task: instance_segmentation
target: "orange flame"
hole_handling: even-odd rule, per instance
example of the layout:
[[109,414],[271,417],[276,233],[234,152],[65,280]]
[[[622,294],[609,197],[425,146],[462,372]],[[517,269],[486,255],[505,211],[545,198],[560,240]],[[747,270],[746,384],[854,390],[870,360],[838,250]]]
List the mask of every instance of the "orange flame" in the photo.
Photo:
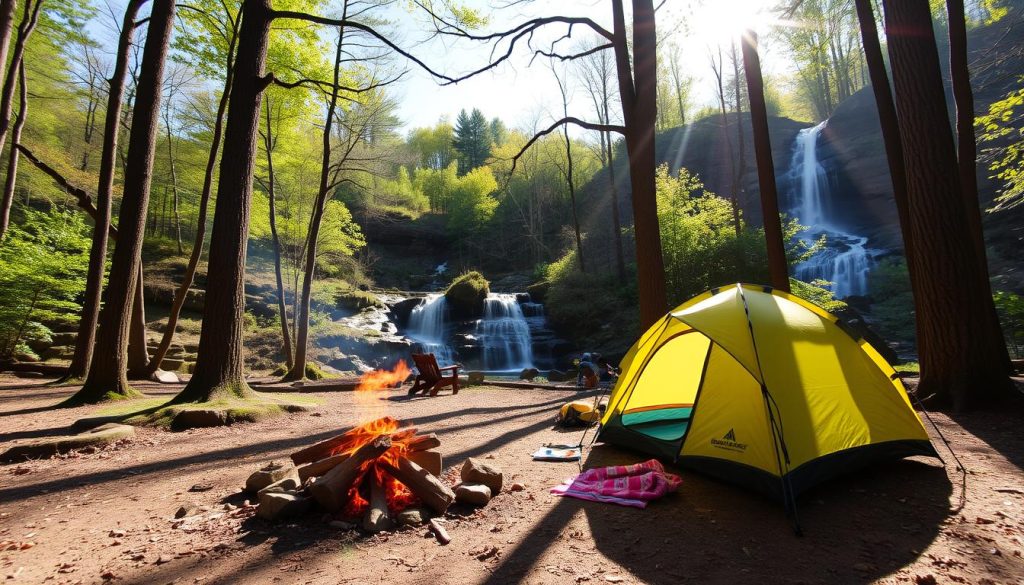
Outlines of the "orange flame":
[[361,376],[359,384],[354,391],[358,392],[382,390],[404,382],[410,373],[410,369],[404,360],[400,360],[392,370],[377,370],[366,373]]

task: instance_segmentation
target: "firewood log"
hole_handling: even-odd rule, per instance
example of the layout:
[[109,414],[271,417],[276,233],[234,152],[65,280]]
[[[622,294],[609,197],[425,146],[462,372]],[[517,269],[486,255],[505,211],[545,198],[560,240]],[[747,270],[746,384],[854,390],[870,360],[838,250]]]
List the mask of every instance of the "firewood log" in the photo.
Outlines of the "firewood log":
[[372,533],[390,530],[394,527],[394,523],[389,513],[386,498],[386,489],[384,485],[377,481],[375,473],[371,471],[366,480],[370,482],[370,495],[369,500],[370,506],[363,518],[363,528]]
[[333,468],[325,475],[314,482],[310,489],[317,502],[330,512],[336,512],[342,508],[348,496],[348,492],[358,477],[360,469],[366,462],[377,458],[390,448],[392,444],[390,435],[382,435],[364,444],[347,459]]
[[441,453],[434,451],[415,451],[406,455],[410,460],[431,473],[436,476],[440,475],[443,469],[443,461]]
[[[349,429],[338,435],[302,449],[289,456],[296,465],[313,462],[330,456],[334,450],[350,441],[362,442],[369,439],[372,435],[363,429],[389,425],[397,423],[399,427],[409,424],[397,421],[391,417],[383,417],[372,422]],[[407,432],[403,430],[398,432]]]
[[432,433],[424,435],[419,435],[410,440],[407,444],[407,451],[412,452],[423,451],[439,447],[441,443],[435,434]]
[[440,481],[437,477],[422,468],[408,459],[403,457],[396,466],[382,460],[377,463],[384,470],[406,486],[430,508],[439,514],[443,514],[447,509],[454,499],[454,492]]
[[300,484],[304,484],[308,478],[323,476],[336,466],[349,458],[350,454],[341,454],[321,459],[305,465],[298,467],[298,471]]

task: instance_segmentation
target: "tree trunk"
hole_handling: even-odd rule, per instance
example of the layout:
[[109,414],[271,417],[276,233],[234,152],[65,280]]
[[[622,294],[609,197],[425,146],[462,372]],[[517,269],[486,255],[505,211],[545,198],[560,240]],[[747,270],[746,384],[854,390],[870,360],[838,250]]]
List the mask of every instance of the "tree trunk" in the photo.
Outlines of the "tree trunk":
[[924,397],[933,396],[936,403],[964,410],[997,397],[1011,388],[1003,338],[992,331],[989,318],[994,309],[973,242],[969,221],[965,218],[962,188],[957,171],[956,150],[948,119],[937,49],[927,0],[884,1],[888,45],[895,89],[895,101],[903,140],[913,255],[907,256],[915,293],[918,350],[922,372],[917,392]]
[[17,7],[17,0],[0,0],[0,79],[4,79],[6,74],[6,70],[11,33],[13,28],[14,17]]
[[[326,203],[330,195],[331,133],[339,95],[340,72],[342,59],[342,48],[345,30],[341,26],[337,43],[334,64],[333,87],[328,106],[322,138],[322,156],[320,177],[318,191],[311,217],[306,242],[306,252],[301,293],[301,301],[298,312],[295,317],[297,334],[294,363],[284,379],[289,380],[300,380],[305,378],[309,332],[309,318],[312,283],[315,271],[319,234]],[[344,20],[348,5],[346,1],[342,18]]]
[[13,202],[14,192],[17,180],[19,157],[20,152],[16,146],[20,144],[22,131],[26,120],[28,104],[27,99],[27,87],[23,61],[18,64],[19,87],[19,109],[13,130],[12,146],[9,151],[9,159],[7,173],[4,186],[3,198],[0,204],[0,239],[2,239],[9,226],[10,210]]
[[94,355],[86,383],[67,403],[97,402],[105,399],[135,395],[127,380],[127,353],[133,308],[141,272],[141,253],[159,123],[161,93],[164,67],[174,20],[175,1],[154,2],[148,27],[132,120],[124,182],[124,191],[118,221],[118,241],[113,254],[105,304],[101,313]]
[[[612,222],[615,251],[616,265],[616,271],[619,281],[622,282],[626,279],[626,274],[622,236],[621,222],[619,206],[618,186],[614,168],[614,150],[610,133],[606,133],[606,142],[609,178],[611,189],[611,200]],[[606,116],[607,120],[607,100],[605,104]]]
[[622,0],[613,0],[613,41],[625,129],[625,139],[629,160],[636,249],[638,294],[641,330],[646,330],[665,314],[668,307],[665,285],[664,264],[657,213],[655,183],[655,129],[657,74],[655,12],[652,0],[632,0],[633,16],[633,64],[636,78],[631,73],[631,66]]
[[[216,164],[222,138],[224,119],[234,76],[234,50],[238,32],[234,29],[228,49],[224,87],[218,105],[204,177],[192,250],[181,282],[176,291],[168,317],[166,328],[147,368],[148,375],[156,372],[169,349],[173,339],[177,322],[191,286],[194,280],[203,251],[206,231],[208,210]],[[236,17],[235,22],[236,28],[239,22]]]
[[912,245],[906,186],[906,172],[904,167],[902,146],[898,119],[880,44],[871,0],[855,0],[867,66],[878,112],[888,165],[890,171],[895,202],[900,223],[905,255],[910,257]]
[[790,293],[788,270],[779,211],[775,172],[772,156],[761,68],[757,48],[757,37],[755,31],[747,30],[741,35],[741,44],[748,89],[748,98],[750,107],[755,153],[757,165],[768,262],[771,284],[774,288]]
[[[183,250],[181,234],[181,222],[179,210],[179,196],[177,186],[177,178],[173,148],[172,133],[170,115],[170,104],[168,104],[165,114],[165,118],[167,135],[167,152],[171,183],[172,199],[172,209],[177,249],[179,255],[183,254]],[[172,93],[167,99],[171,99]]]
[[147,341],[144,299],[144,282],[142,266],[140,262],[132,304],[127,357],[127,376],[129,380],[148,379],[147,368],[149,360]]
[[269,81],[263,77],[271,20],[270,0],[248,0],[243,4],[235,71],[231,89],[218,182],[218,197],[215,211],[208,266],[208,284],[205,299],[198,357],[191,380],[173,402],[205,402],[219,397],[248,398],[256,395],[244,381],[242,352],[243,346],[244,276],[257,136],[262,93]]
[[[739,74],[739,57],[736,52],[735,41],[732,42],[732,57],[734,73],[734,89],[736,96],[735,100],[738,147],[732,202],[732,209],[734,228],[737,237],[741,236],[741,228],[739,198],[743,190],[742,179],[745,169],[745,148],[744,133],[742,121],[742,105]],[[742,251],[740,257],[742,263]]]
[[[970,238],[977,256],[977,262],[984,278],[978,283],[988,297],[992,296],[991,285],[977,182],[977,149],[974,128],[975,113],[968,61],[967,35],[964,4],[963,0],[947,0],[951,83],[956,109],[956,137],[959,177]],[[1004,340],[998,315],[994,308],[988,318],[989,334]],[[1005,342],[1001,340],[1002,354],[998,358],[1006,360],[1006,371],[1011,371],[1009,354]]]
[[66,378],[71,379],[85,379],[92,359],[96,328],[100,308],[111,211],[111,194],[115,171],[120,120],[130,48],[134,34],[135,18],[144,0],[131,0],[127,5],[122,24],[108,96],[96,202],[97,214],[94,224],[87,274],[86,287],[74,354]]
[[275,176],[272,152],[275,144],[272,132],[272,124],[270,108],[270,101],[268,96],[266,106],[266,132],[264,139],[268,170],[269,223],[271,231],[279,314],[282,333],[283,350],[285,357],[285,367],[290,370],[294,362],[287,313],[287,307],[282,272],[280,243],[276,223],[276,205]]
[[[18,29],[18,34],[12,54],[10,66],[6,73],[0,97],[0,152],[5,144],[10,127],[11,116],[13,108],[14,91],[17,86],[20,67],[23,59],[26,43],[36,25],[41,5],[43,0],[26,0],[23,17]],[[5,193],[4,198],[0,206],[0,237],[4,234],[9,224],[9,212],[12,202]],[[11,148],[12,152],[16,152],[17,148]]]

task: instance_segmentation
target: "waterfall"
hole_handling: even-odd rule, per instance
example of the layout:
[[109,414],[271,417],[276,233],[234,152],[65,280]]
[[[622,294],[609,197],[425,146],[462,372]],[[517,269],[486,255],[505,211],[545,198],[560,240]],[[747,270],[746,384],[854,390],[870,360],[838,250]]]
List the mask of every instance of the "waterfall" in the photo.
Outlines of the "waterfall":
[[870,269],[874,253],[866,247],[868,238],[848,232],[837,226],[837,214],[831,204],[831,191],[827,171],[818,159],[817,145],[819,135],[826,125],[827,121],[814,127],[801,130],[796,137],[792,155],[789,176],[792,187],[790,195],[792,212],[806,229],[801,238],[810,244],[825,234],[827,248],[809,260],[797,266],[795,270],[796,278],[808,282],[819,279],[833,283],[831,287],[837,298],[867,294],[867,275]]
[[447,309],[445,296],[441,294],[434,294],[427,297],[418,305],[410,313],[408,330],[406,336],[418,344],[420,352],[427,353],[433,353],[441,366],[454,364],[454,360],[452,347],[447,343],[446,318]]
[[485,300],[484,317],[477,321],[475,335],[481,345],[483,366],[485,370],[500,371],[509,371],[532,367],[532,342],[529,324],[520,305],[513,294],[489,294]]

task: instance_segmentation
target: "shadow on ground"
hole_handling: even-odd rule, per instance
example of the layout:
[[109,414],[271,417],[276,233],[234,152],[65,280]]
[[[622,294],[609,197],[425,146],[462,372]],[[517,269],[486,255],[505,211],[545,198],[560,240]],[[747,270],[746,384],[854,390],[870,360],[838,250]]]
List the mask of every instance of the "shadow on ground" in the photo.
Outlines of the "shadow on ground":
[[[949,512],[950,482],[943,468],[930,462],[907,460],[882,465],[820,486],[799,498],[798,509],[805,536],[797,537],[779,502],[685,471],[681,491],[642,510],[564,498],[548,513],[531,534],[507,554],[486,583],[500,584],[526,581],[533,565],[560,539],[574,538],[566,527],[582,511],[598,551],[643,582],[657,584],[700,583],[858,583],[874,581],[914,562],[936,537]],[[585,463],[588,468],[637,462],[637,455],[601,445],[593,450]]]

